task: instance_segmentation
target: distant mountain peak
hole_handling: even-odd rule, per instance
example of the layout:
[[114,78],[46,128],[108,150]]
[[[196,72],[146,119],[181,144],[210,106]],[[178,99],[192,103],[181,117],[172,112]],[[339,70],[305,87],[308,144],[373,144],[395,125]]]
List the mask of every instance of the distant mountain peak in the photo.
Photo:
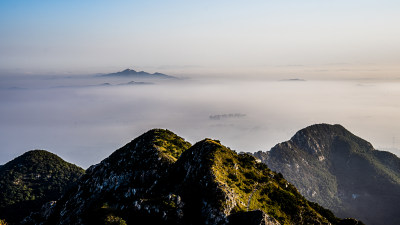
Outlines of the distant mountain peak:
[[333,142],[338,140],[338,138],[343,138],[356,143],[360,146],[362,146],[362,149],[370,151],[374,150],[373,146],[368,142],[361,138],[360,138],[349,131],[341,125],[337,124],[333,125],[323,123],[321,124],[315,124],[307,127],[298,131],[290,140],[293,143],[303,149],[315,154],[324,153]]
[[296,133],[291,139],[295,139],[299,136],[312,136],[319,135],[317,136],[324,135],[343,134],[347,133],[351,133],[347,130],[341,125],[337,124],[334,125],[323,123],[319,124],[315,124],[302,129],[297,132]]
[[300,130],[288,141],[276,145],[268,152],[257,152],[253,154],[260,159],[272,169],[283,174],[288,181],[294,184],[306,198],[332,210],[341,217],[351,216],[362,220],[368,224],[400,224],[398,203],[400,199],[399,195],[400,189],[400,159],[393,154],[377,150],[367,141],[353,134],[341,125],[315,124]]
[[138,78],[161,79],[178,79],[176,77],[157,72],[153,73],[149,73],[144,71],[137,71],[133,69],[128,68],[126,69],[118,72],[100,75],[102,77],[127,77]]
[[135,74],[136,71],[128,68],[122,71],[123,73],[134,72]]

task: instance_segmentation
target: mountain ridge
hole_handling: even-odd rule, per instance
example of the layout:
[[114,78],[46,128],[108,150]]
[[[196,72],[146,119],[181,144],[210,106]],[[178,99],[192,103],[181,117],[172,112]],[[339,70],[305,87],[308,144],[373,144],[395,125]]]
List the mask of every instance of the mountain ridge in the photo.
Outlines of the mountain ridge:
[[90,167],[73,188],[54,204],[45,208],[34,216],[28,217],[24,224],[107,224],[107,221],[119,221],[119,224],[224,224],[234,224],[242,220],[247,221],[251,220],[258,224],[363,224],[354,220],[341,220],[317,204],[308,201],[298,193],[295,187],[287,182],[281,175],[272,171],[262,163],[258,163],[253,156],[246,154],[239,154],[222,145],[218,140],[205,139],[192,145],[170,131],[161,129],[153,129],[136,138],[132,141],[114,152],[100,163]]
[[400,220],[396,216],[400,211],[396,206],[396,202],[400,201],[400,160],[394,154],[377,150],[368,142],[358,137],[340,125],[316,124],[300,130],[288,141],[276,145],[268,152],[257,152],[253,154],[267,164],[270,168],[283,174],[289,181],[295,185],[306,198],[332,210],[336,215],[343,217],[352,216],[360,219],[368,224],[381,224],[383,220],[385,224],[399,224]]
[[122,71],[117,72],[113,73],[99,75],[99,76],[104,77],[117,77],[136,78],[140,78],[159,79],[179,79],[176,77],[157,72],[153,73],[149,73],[144,71],[137,71],[128,68]]

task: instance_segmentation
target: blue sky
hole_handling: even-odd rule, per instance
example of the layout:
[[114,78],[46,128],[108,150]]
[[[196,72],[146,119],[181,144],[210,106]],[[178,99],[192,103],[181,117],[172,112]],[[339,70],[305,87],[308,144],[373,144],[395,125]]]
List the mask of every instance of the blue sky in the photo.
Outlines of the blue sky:
[[[314,123],[338,123],[371,142],[379,149],[389,149],[399,155],[398,145],[399,129],[397,122],[400,111],[399,99],[400,63],[400,2],[387,0],[344,1],[312,0],[214,1],[45,1],[1,0],[0,5],[0,107],[0,138],[4,151],[0,151],[0,165],[30,149],[40,148],[56,152],[70,161],[86,166],[97,162],[131,139],[152,128],[161,127],[170,129],[194,142],[206,137],[219,139],[232,148],[244,151],[269,150],[274,144],[287,140],[298,130]],[[154,85],[131,88],[117,85],[132,81],[106,80],[91,77],[87,79],[64,79],[66,75],[94,74],[120,71],[128,67],[149,72],[161,72],[180,77],[202,77],[206,79],[187,79],[185,83]],[[247,114],[242,120],[226,121],[210,121],[209,116],[231,113]],[[300,77],[309,82],[280,82],[280,80]],[[53,88],[72,85],[87,85],[91,88]],[[114,88],[91,86],[106,82],[113,84]],[[60,79],[41,79],[43,75],[60,75]]]
[[[357,71],[353,76],[361,76],[362,71],[377,70],[393,74],[398,72],[397,64],[400,58],[400,2],[391,0],[370,1],[329,1],[317,0],[291,1],[287,0],[275,1],[20,1],[2,0],[0,4],[0,74],[66,74],[109,72],[131,67],[144,70],[177,73],[241,73],[248,71],[261,74],[279,70],[291,70],[290,67],[299,66],[321,70],[329,65],[347,65],[346,68]],[[379,73],[368,73],[368,76],[379,76]]]

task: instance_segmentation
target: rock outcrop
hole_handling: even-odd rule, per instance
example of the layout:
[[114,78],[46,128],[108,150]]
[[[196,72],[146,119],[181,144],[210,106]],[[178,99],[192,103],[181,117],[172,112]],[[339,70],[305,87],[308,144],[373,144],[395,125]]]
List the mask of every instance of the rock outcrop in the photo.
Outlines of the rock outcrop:
[[278,144],[267,152],[257,152],[253,155],[259,158],[272,170],[282,173],[286,179],[297,187],[301,194],[311,201],[316,202],[332,211],[340,217],[354,217],[363,221],[367,224],[400,224],[398,203],[400,199],[400,159],[391,153],[377,150],[368,142],[356,136],[340,125],[316,124],[299,131],[288,141]]
[[253,156],[246,154],[239,154],[222,145],[219,141],[207,139],[192,145],[168,130],[154,129],[137,138],[114,153],[97,165],[90,167],[82,178],[77,182],[76,186],[61,198],[50,210],[50,215],[42,213],[45,217],[28,218],[25,224],[108,224],[112,223],[123,224],[218,224],[222,225],[236,224],[246,221],[256,224],[341,224],[343,220],[338,219],[329,211],[314,203],[308,201],[298,193],[295,187],[286,181],[281,174],[273,172],[265,165],[257,162]]

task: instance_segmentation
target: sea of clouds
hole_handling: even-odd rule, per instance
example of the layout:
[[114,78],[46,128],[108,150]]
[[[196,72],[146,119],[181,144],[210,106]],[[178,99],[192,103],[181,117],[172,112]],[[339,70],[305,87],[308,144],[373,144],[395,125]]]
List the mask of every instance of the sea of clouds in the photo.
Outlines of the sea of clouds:
[[86,168],[99,162],[117,149],[148,130],[154,128],[166,128],[194,143],[207,137],[221,140],[222,144],[238,151],[249,151],[268,150],[276,144],[288,140],[300,129],[315,123],[341,124],[355,134],[369,141],[377,148],[389,150],[399,155],[397,140],[400,136],[400,81],[359,80],[305,80],[290,78],[282,80],[260,79],[220,79],[204,78],[173,80],[152,80],[142,84],[127,84],[133,79],[123,78],[117,79],[92,76],[53,77],[49,76],[3,76],[0,85],[0,165],[31,149],[45,149],[57,154],[66,160]]

